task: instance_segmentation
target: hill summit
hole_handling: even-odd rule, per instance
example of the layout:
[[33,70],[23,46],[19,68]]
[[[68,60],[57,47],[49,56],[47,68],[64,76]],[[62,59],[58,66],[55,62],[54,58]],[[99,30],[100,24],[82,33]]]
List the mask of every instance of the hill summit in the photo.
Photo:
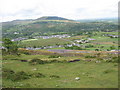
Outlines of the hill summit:
[[56,16],[43,16],[43,17],[36,19],[39,20],[70,20],[68,19]]

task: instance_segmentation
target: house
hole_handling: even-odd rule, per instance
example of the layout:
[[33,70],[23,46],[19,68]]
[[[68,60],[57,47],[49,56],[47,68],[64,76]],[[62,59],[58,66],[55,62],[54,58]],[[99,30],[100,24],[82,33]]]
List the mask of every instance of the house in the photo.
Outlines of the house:
[[3,43],[1,40],[0,43]]
[[28,39],[29,38],[24,38],[20,37],[20,38],[13,39],[10,41],[19,41]]
[[66,34],[62,34],[64,35],[58,35],[46,36],[37,36],[33,38],[40,38],[44,39],[55,38],[65,38],[72,37]]
[[116,35],[108,34],[104,34],[104,36],[106,36],[114,38],[118,38],[120,36]]
[[69,47],[72,47],[74,45],[71,44],[69,44],[65,46]]
[[88,38],[88,40],[94,40],[96,39]]
[[14,34],[20,34],[18,32],[14,32]]
[[5,49],[5,47],[1,46],[0,45],[0,49]]

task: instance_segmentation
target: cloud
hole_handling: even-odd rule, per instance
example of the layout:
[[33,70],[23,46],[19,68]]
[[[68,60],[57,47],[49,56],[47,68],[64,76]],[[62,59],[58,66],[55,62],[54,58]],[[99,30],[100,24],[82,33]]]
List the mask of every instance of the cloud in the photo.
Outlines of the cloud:
[[42,16],[57,16],[64,17],[70,19],[79,19],[96,18],[113,17],[117,17],[117,12],[118,14],[117,7],[118,9],[117,5],[119,0],[2,0],[0,5],[2,9],[0,11],[0,16],[2,17],[2,21],[6,21],[18,19],[31,19],[38,18]]

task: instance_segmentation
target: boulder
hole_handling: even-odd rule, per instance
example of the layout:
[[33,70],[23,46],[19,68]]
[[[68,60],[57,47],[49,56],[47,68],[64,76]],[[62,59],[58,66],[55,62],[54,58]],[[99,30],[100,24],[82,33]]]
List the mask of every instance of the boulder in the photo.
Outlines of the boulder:
[[95,63],[101,63],[101,61],[95,61]]
[[76,77],[75,80],[80,80],[80,77]]

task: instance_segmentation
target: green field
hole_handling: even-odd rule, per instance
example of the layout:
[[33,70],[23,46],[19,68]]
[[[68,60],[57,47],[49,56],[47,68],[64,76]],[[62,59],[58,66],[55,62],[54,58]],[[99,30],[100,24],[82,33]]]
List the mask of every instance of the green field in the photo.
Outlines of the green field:
[[[92,50],[99,49],[103,51],[110,50],[111,50],[110,47],[116,47],[113,49],[118,49],[118,38],[111,38],[107,36],[102,36],[105,34],[113,34],[118,35],[118,33],[116,32],[95,32],[92,34],[96,34],[94,35],[93,35],[90,37],[88,35],[84,35],[72,36],[68,38],[56,38],[42,39],[38,38],[40,39],[32,39],[24,40],[20,42],[19,41],[19,46],[22,47],[38,47],[49,46],[60,45],[71,44],[75,41],[73,40],[78,40],[90,38],[95,39],[96,40],[92,40],[87,43],[85,43],[81,44],[81,47],[86,47],[84,49],[88,50]],[[59,48],[59,47],[57,48],[51,48],[54,49],[64,49],[64,47]],[[88,47],[85,46],[87,46],[89,45],[93,45],[93,47],[86,48]]]
[[37,46],[35,47],[46,46],[59,44],[62,45],[67,44],[72,42],[64,40],[63,39],[55,38],[51,38],[49,39],[32,39],[24,40],[18,44],[20,44],[20,47],[24,47],[24,46],[28,47],[32,47]]

